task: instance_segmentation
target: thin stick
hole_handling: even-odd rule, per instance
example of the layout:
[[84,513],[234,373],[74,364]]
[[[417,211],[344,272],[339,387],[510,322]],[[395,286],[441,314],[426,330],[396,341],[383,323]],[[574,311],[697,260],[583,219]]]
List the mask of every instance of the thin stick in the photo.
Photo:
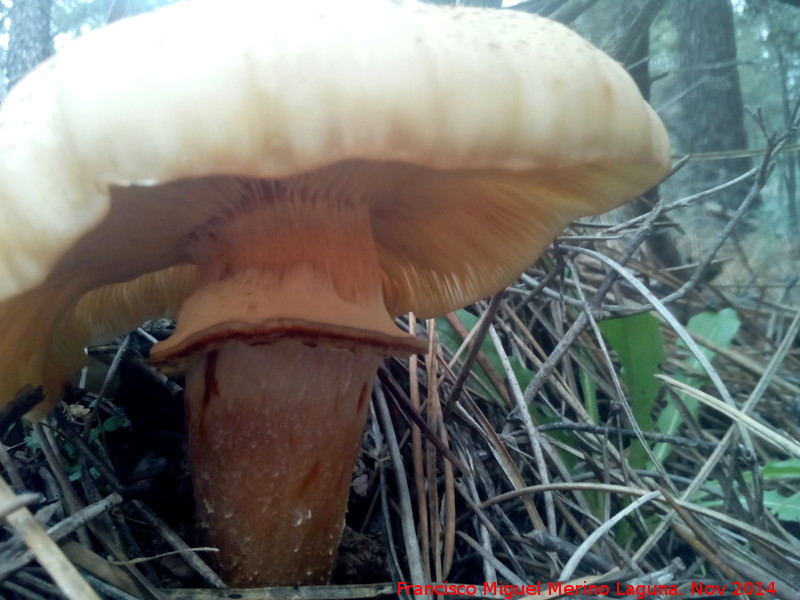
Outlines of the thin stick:
[[[382,426],[393,465],[401,509],[401,522],[409,565],[411,584],[416,585],[425,585],[427,582],[422,564],[421,555],[413,521],[413,512],[410,500],[410,492],[403,468],[403,462],[395,434],[386,399],[380,386],[376,386],[373,393],[376,411]],[[430,600],[429,594],[417,596],[421,600]]]
[[[75,567],[64,555],[58,546],[50,537],[27,508],[22,507],[6,516],[6,520],[17,532],[36,557],[36,559],[71,600],[101,600],[95,592],[81,576]],[[15,495],[4,479],[0,478],[0,501],[8,502],[12,501]]]
[[459,400],[463,387],[481,348],[482,343],[499,308],[503,297],[503,292],[499,292],[493,296],[488,307],[482,317],[472,341],[470,349],[454,384],[445,407],[444,414],[448,416]]
[[[424,457],[423,452],[422,431],[419,425],[412,421],[411,425],[412,441],[412,457],[418,509],[420,546],[422,558],[422,564],[426,579],[430,579],[430,544],[427,499],[425,491]],[[409,359],[409,394],[412,407],[417,414],[421,416],[421,406],[419,389],[418,364],[418,355],[412,355]],[[409,314],[409,331],[416,331],[416,318],[413,314]]]

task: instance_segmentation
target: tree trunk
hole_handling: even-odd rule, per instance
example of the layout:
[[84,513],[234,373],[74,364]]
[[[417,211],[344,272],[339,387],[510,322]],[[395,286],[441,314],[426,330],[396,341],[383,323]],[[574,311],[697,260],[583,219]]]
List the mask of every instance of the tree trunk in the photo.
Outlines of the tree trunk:
[[[800,226],[797,207],[797,172],[800,161],[797,153],[788,153],[781,158],[784,186],[786,194],[788,226],[790,233],[794,235],[800,234]],[[792,97],[790,66],[782,47],[774,44],[773,50],[776,56],[781,85],[781,103],[785,126],[790,127],[792,116]]]
[[[678,70],[675,74],[678,120],[672,132],[673,146],[677,153],[698,153],[741,150],[747,148],[747,138],[744,123],[744,110],[740,86],[733,14],[731,0],[704,0],[672,3],[672,16],[677,35]],[[703,260],[716,241],[717,235],[747,194],[751,183],[746,182],[729,188],[697,206],[693,212],[680,220],[685,234],[680,239],[679,248],[689,263]],[[742,157],[720,160],[692,160],[676,174],[671,183],[680,194],[696,193],[725,183],[747,171],[751,166],[750,159]],[[725,244],[717,257],[725,262],[715,264],[702,274],[703,280],[710,281],[721,275],[720,282],[731,284],[753,274],[748,258],[739,240],[741,226]]]
[[[590,39],[617,60],[623,63],[645,99],[649,100],[651,90],[650,59],[650,29],[653,21],[660,10],[665,4],[664,0],[645,0],[639,2],[602,4],[603,11],[594,11],[584,24]],[[649,262],[655,261],[663,267],[675,267],[681,264],[681,258],[673,238],[667,229],[660,229],[651,233],[646,241],[646,249],[649,254]],[[634,202],[621,208],[621,213],[625,219],[633,215],[640,215],[649,212],[658,201],[659,197],[658,189],[652,189]],[[661,221],[669,221],[669,215],[663,215]]]
[[[745,149],[747,145],[742,97],[740,87],[732,7],[729,0],[703,0],[699,2],[677,2],[672,4],[678,42],[679,64],[677,88],[684,91],[680,101],[680,126],[676,129],[674,139],[677,151],[685,153],[698,153]],[[750,168],[750,161],[744,157],[720,161],[698,161],[688,165],[683,176],[691,182],[696,191],[713,187],[729,180]],[[742,198],[742,187],[718,198],[724,209],[735,207]]]
[[[625,65],[645,98],[649,100],[651,91],[650,60],[650,25],[655,14],[653,14],[643,32],[639,35],[635,44],[624,51]],[[654,260],[664,268],[671,268],[679,266],[682,261],[674,239],[667,228],[652,231],[646,241],[646,249]],[[630,205],[630,210],[637,215],[647,214],[656,205],[659,199],[659,188],[653,188]],[[666,222],[671,220],[669,215],[662,215],[661,221]],[[619,41],[619,36],[612,35],[612,41]]]
[[15,0],[9,12],[10,22],[10,33],[6,71],[9,90],[33,68],[51,56],[54,52],[51,26],[52,0]]

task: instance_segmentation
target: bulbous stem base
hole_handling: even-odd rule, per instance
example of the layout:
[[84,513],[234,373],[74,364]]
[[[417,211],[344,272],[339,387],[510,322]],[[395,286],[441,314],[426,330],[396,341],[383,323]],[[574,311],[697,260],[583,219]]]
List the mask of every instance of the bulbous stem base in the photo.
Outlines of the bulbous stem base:
[[208,541],[219,549],[219,568],[232,587],[326,584],[335,565],[336,553],[344,521],[352,471],[365,422],[374,375],[381,358],[372,351],[326,346],[310,347],[302,341],[286,339],[262,347],[233,342],[192,363],[187,372],[186,387],[188,437],[200,526],[206,530]]

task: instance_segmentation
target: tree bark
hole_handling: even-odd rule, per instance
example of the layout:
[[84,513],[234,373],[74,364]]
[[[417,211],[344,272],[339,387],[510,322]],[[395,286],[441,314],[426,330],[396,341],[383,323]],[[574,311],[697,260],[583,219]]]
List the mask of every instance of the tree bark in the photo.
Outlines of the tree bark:
[[[745,149],[747,145],[742,97],[740,87],[732,6],[729,0],[704,0],[700,2],[673,2],[673,17],[677,33],[679,58],[678,89],[684,91],[679,105],[680,125],[675,131],[674,139],[677,151],[687,153],[698,153]],[[689,177],[697,191],[724,183],[750,168],[750,161],[744,157],[720,161],[698,161],[687,166],[683,177]],[[724,208],[735,207],[742,196],[740,187],[719,198]]]
[[10,35],[6,71],[9,90],[33,68],[51,56],[54,51],[51,29],[52,0],[15,0],[9,12],[10,23]]
[[[676,29],[678,68],[675,73],[675,92],[677,96],[677,120],[672,132],[673,148],[678,153],[697,154],[711,152],[743,150],[747,148],[744,109],[740,86],[733,14],[731,0],[703,0],[672,3],[672,18]],[[680,220],[684,233],[678,243],[681,253],[689,263],[703,259],[715,242],[717,235],[746,195],[751,184],[746,182],[729,188],[698,205],[690,217]],[[692,160],[671,179],[671,189],[681,194],[696,193],[725,183],[747,171],[752,165],[748,157],[719,160]],[[726,260],[710,267],[702,275],[704,281],[710,281],[721,275],[724,282],[740,281],[752,270],[738,237],[742,232],[741,225],[725,244],[718,257]]]
[[[644,43],[641,38],[645,36],[649,36],[650,28],[655,18],[666,3],[666,0],[645,0],[640,3],[630,3],[621,14],[617,27],[611,34],[604,44],[604,50],[613,57],[625,64],[636,81],[645,98],[649,99],[649,39]],[[647,80],[639,79],[634,71],[639,65],[643,65],[644,72],[647,76]]]
[[[796,235],[800,232],[800,221],[797,208],[797,172],[800,168],[800,160],[797,153],[788,153],[781,158],[784,188],[786,193],[788,227],[790,232]],[[773,48],[776,56],[781,85],[781,103],[785,126],[789,128],[792,118],[792,98],[790,66],[782,47],[775,44]]]
[[[637,38],[633,31],[629,37],[637,41],[627,48],[619,43],[626,37],[618,32],[613,32],[605,47],[607,51],[615,50],[614,57],[623,61],[645,99],[649,100],[651,95],[650,54],[650,28],[653,18],[663,4],[651,2],[647,10],[652,10],[645,22],[641,24],[638,18],[631,21],[639,24],[640,31]],[[645,243],[645,247],[651,258],[666,269],[679,266],[682,260],[674,239],[669,230],[665,228],[655,230],[649,235]],[[645,214],[652,210],[659,200],[659,188],[653,188],[630,205],[630,210],[637,215]],[[661,221],[666,222],[671,220],[669,215],[662,215]]]
[[[639,88],[644,98],[649,101],[651,96],[650,51],[650,29],[653,21],[665,3],[661,0],[649,0],[640,4],[630,4],[620,17],[620,23],[626,24],[613,31],[604,45],[604,49],[615,58],[623,62]],[[645,243],[645,247],[650,256],[651,261],[655,261],[663,267],[670,268],[679,266],[682,260],[674,239],[667,228],[652,231]],[[649,212],[659,200],[659,188],[654,188],[632,203],[629,208],[635,215],[641,215]],[[664,222],[671,221],[667,214],[660,219]]]

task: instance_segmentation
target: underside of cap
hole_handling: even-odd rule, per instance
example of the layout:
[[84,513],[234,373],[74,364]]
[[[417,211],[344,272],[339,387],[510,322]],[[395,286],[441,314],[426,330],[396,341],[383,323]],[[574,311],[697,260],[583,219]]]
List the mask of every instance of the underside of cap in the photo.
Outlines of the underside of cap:
[[[369,205],[382,276],[385,303],[391,315],[413,310],[424,316],[440,314],[490,294],[515,279],[571,219],[608,210],[655,184],[667,171],[669,144],[662,125],[620,65],[562,26],[529,14],[370,0],[274,2],[195,0],[122,22],[86,36],[36,70],[12,91],[0,115],[0,321],[13,332],[0,341],[0,393],[4,399],[24,384],[57,381],[82,358],[80,350],[91,334],[110,335],[134,326],[143,318],[172,312],[188,293],[191,266],[184,242],[195,228],[224,209],[241,177],[275,180],[334,196],[350,194]],[[16,322],[37,317],[26,307],[44,297],[34,335]]]
[[[604,162],[640,166],[654,183],[667,170],[668,144],[663,128],[620,65],[559,24],[528,14],[369,0],[278,2],[195,0],[121,22],[86,36],[34,71],[9,96],[0,117],[0,300],[40,283],[66,250],[109,211],[109,186],[158,183],[205,175],[239,175],[269,179],[298,175],[347,159],[406,162],[438,169],[499,169],[526,171]],[[638,181],[627,197],[642,191]]]

